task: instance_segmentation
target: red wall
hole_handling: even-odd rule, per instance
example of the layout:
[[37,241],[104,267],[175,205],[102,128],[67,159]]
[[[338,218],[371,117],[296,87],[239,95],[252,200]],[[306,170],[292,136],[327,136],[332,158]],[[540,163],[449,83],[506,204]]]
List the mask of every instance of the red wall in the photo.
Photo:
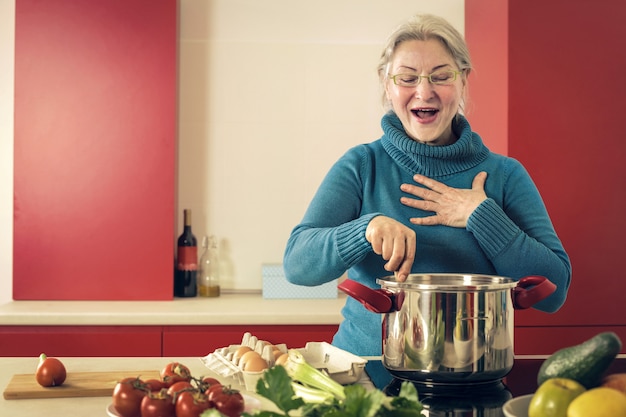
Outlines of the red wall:
[[175,184],[177,0],[58,0],[52,1],[16,0],[15,83],[14,228],[13,299],[171,299]]
[[481,0],[479,1],[467,1],[465,7],[465,36],[472,59],[474,68],[469,77],[469,97],[466,114],[474,131],[478,133],[492,152],[507,155],[508,151],[508,107],[504,104],[508,102],[508,2],[500,0]]

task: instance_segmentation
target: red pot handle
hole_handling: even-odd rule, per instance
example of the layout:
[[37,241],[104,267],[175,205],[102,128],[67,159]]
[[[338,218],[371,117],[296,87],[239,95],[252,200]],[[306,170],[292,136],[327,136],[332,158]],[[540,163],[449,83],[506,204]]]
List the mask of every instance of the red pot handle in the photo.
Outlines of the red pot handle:
[[386,313],[393,310],[393,295],[389,292],[383,289],[373,289],[350,279],[346,279],[338,285],[338,288],[361,303],[370,311],[377,313]]
[[513,290],[512,294],[513,302],[514,309],[527,309],[555,292],[557,288],[555,284],[550,281],[546,278],[541,276],[527,276],[519,280],[517,286]]

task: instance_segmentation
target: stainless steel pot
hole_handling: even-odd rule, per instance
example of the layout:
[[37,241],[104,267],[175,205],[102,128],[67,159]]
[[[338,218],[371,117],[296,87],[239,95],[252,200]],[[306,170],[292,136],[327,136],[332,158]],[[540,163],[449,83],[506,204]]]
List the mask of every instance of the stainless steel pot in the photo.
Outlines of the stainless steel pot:
[[413,381],[437,384],[442,383],[489,382],[503,378],[513,367],[513,323],[514,309],[528,308],[556,291],[556,286],[544,277],[530,276],[516,281],[507,277],[467,274],[412,274],[402,283],[391,277],[376,279],[382,289],[372,289],[348,278],[339,284],[339,288],[362,303],[369,310],[382,314],[382,360],[385,367],[396,377]]

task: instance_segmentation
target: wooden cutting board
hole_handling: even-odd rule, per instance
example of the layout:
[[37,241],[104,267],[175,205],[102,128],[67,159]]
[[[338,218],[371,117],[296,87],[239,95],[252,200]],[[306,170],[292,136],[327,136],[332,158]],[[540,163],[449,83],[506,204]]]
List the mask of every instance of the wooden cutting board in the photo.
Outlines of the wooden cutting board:
[[61,398],[74,397],[98,397],[111,396],[116,383],[122,379],[128,377],[139,377],[143,379],[159,379],[159,372],[155,370],[131,371],[125,371],[89,372],[68,372],[65,382],[61,386],[45,388],[39,385],[36,381],[35,374],[15,374],[5,389],[3,394],[5,399]]

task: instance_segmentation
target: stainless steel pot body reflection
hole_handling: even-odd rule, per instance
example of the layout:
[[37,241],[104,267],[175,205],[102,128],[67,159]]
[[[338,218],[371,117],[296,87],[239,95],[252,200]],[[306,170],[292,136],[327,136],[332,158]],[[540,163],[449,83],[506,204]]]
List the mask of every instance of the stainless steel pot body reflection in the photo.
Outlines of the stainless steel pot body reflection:
[[419,382],[442,383],[489,382],[503,378],[512,369],[514,358],[514,309],[528,307],[552,293],[557,288],[544,277],[526,277],[518,281],[498,276],[463,274],[412,274],[402,283],[391,277],[377,279],[381,290],[373,290],[352,281],[340,285],[341,289],[359,300],[370,310],[382,313],[382,360],[385,367],[396,377]]
[[399,288],[388,281],[378,280],[382,287],[390,291],[401,304],[398,309],[383,316],[383,363],[391,373],[401,378],[417,381],[442,382],[446,383],[467,381],[492,380],[504,377],[512,368],[514,359],[513,352],[514,311],[510,289],[517,285],[514,281],[498,280],[497,285],[483,277],[477,283],[477,278],[468,278],[465,283],[459,277],[422,275],[409,277],[409,282]]

